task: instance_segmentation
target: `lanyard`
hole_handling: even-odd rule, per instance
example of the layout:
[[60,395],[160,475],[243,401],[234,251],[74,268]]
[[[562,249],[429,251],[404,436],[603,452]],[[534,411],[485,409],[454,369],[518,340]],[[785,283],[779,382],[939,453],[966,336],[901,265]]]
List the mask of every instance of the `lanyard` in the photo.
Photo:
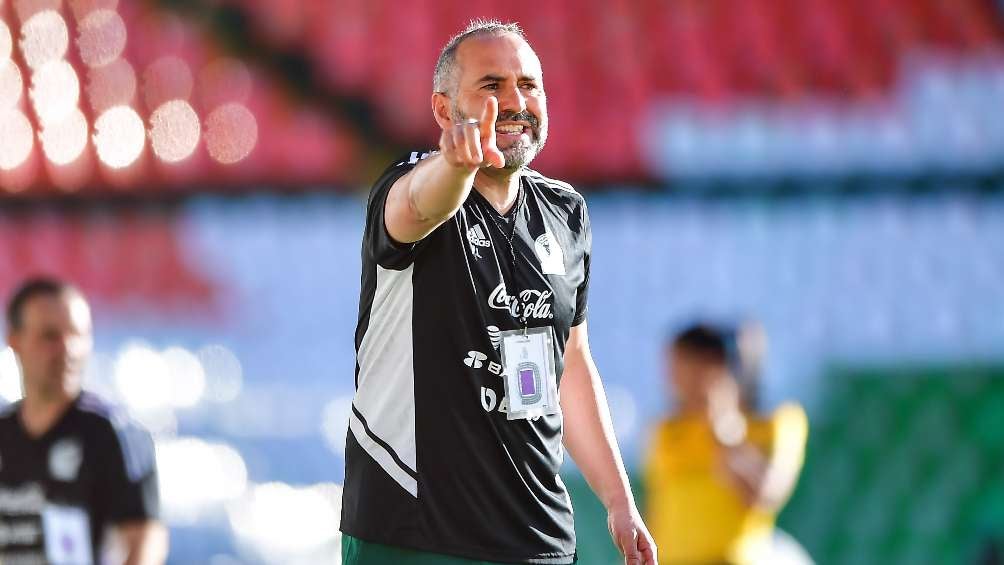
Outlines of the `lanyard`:
[[516,200],[510,213],[513,214],[511,231],[507,234],[504,226],[497,217],[498,214],[489,202],[485,213],[505,240],[511,262],[508,269],[503,269],[502,265],[504,261],[500,260],[500,254],[496,251],[495,256],[500,278],[508,296],[516,308],[519,322],[525,334],[528,327],[527,310],[521,302],[518,292],[514,294],[509,294],[510,287],[506,280],[505,271],[511,269],[510,274],[515,275],[517,258],[513,242],[517,226],[519,209],[525,197],[525,191],[521,182]]

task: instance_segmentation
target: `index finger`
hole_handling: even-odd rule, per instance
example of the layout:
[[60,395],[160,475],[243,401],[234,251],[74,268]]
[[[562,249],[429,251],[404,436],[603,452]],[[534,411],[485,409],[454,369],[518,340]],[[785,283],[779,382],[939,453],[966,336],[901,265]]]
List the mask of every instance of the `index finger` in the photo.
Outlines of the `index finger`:
[[488,136],[494,133],[496,123],[498,116],[498,102],[497,98],[493,96],[489,96],[485,102],[481,115],[479,127],[483,136]]

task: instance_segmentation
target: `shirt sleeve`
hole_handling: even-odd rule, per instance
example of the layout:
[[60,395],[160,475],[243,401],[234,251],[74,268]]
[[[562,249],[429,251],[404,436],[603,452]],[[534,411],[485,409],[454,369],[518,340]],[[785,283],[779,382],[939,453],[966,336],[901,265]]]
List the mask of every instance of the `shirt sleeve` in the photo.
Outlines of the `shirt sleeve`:
[[371,258],[379,265],[387,269],[402,270],[413,264],[427,238],[413,243],[399,243],[388,233],[385,221],[385,206],[391,188],[397,180],[413,169],[415,165],[420,159],[415,153],[413,158],[390,167],[373,186],[367,204],[366,224],[363,241],[363,252]]
[[99,483],[99,499],[105,506],[104,513],[110,523],[115,524],[136,520],[159,519],[160,503],[154,445],[150,434],[137,424],[121,418],[112,423],[105,450],[105,462]]
[[796,469],[800,469],[803,464],[809,429],[809,422],[805,411],[800,404],[786,403],[777,408],[771,416],[772,438],[771,446],[772,456],[774,460]]
[[591,249],[592,238],[591,235],[591,227],[588,212],[584,201],[581,210],[581,230],[583,245],[583,280],[577,288],[575,313],[571,325],[573,327],[578,325],[585,321],[587,316],[587,303],[590,273]]

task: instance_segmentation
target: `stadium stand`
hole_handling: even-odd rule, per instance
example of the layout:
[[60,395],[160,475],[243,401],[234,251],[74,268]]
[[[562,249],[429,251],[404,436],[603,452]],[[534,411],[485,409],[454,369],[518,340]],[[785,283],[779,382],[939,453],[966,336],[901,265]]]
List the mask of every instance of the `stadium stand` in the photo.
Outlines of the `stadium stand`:
[[197,317],[214,312],[216,290],[214,283],[188,255],[179,232],[181,228],[168,212],[95,210],[66,215],[51,210],[39,213],[0,212],[0,294],[6,295],[26,276],[32,273],[58,275],[74,281],[97,303],[122,311],[153,304],[177,317]]
[[[104,165],[56,166],[34,153],[0,173],[0,183],[9,190],[56,188],[92,192],[103,186],[134,186],[147,190],[234,187],[245,191],[250,181],[288,188],[359,181],[374,171],[361,163],[362,151],[430,144],[436,127],[429,115],[430,70],[444,38],[476,14],[518,20],[524,25],[546,64],[552,121],[551,141],[539,165],[557,176],[590,183],[656,180],[696,173],[729,174],[732,161],[766,162],[764,171],[784,174],[800,163],[794,158],[771,161],[805,144],[795,125],[816,115],[815,138],[833,139],[817,158],[810,154],[806,172],[831,171],[843,155],[868,139],[860,130],[877,123],[877,138],[892,137],[882,150],[895,150],[897,136],[937,129],[938,123],[915,123],[909,112],[959,114],[975,133],[960,132],[959,150],[948,158],[970,168],[1004,163],[1004,141],[972,117],[985,115],[986,101],[972,100],[958,74],[1002,89],[1004,28],[990,0],[772,1],[679,0],[671,2],[512,2],[503,10],[490,3],[436,2],[437,18],[424,18],[432,3],[233,1],[218,3],[123,3],[109,14],[89,2],[72,2],[63,15],[72,43],[65,57],[79,77],[82,111],[92,132],[109,101],[130,104],[148,127],[180,117],[154,113],[168,100],[184,100],[203,124],[203,139],[177,162],[150,142],[124,172]],[[118,61],[93,63],[88,45],[120,28],[123,45]],[[9,4],[0,10],[17,46],[32,14]],[[10,63],[19,67],[25,92],[16,107],[26,112],[31,76],[23,54],[15,47]],[[909,146],[906,170],[924,169],[937,154]],[[909,104],[932,80],[945,94],[926,105]],[[697,126],[712,133],[691,140],[679,130]],[[586,120],[596,136],[576,135],[576,128]],[[848,112],[857,117],[858,130],[842,127]],[[673,152],[681,143],[697,147],[698,154]],[[117,78],[133,88],[109,94]],[[239,111],[216,111],[229,104],[240,104],[252,118]],[[966,162],[967,154],[988,141],[989,148]],[[42,127],[36,112],[27,112],[32,128]],[[84,148],[78,161],[93,161],[92,148]],[[372,147],[374,139],[387,139],[386,147]],[[869,167],[851,158],[853,168]],[[874,143],[860,152],[874,154]],[[724,163],[707,162],[714,154]]]

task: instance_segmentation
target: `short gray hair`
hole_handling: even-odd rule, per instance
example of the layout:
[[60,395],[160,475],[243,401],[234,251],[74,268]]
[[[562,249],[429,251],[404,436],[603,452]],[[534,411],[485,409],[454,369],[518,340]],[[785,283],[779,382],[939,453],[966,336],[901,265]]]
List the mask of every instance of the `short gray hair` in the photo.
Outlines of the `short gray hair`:
[[447,94],[452,96],[456,86],[456,53],[461,43],[472,37],[479,36],[489,36],[498,37],[507,34],[515,35],[526,41],[526,37],[521,27],[516,22],[504,23],[498,20],[477,18],[471,21],[464,30],[451,38],[444,47],[436,63],[433,80],[433,88],[434,92]]

